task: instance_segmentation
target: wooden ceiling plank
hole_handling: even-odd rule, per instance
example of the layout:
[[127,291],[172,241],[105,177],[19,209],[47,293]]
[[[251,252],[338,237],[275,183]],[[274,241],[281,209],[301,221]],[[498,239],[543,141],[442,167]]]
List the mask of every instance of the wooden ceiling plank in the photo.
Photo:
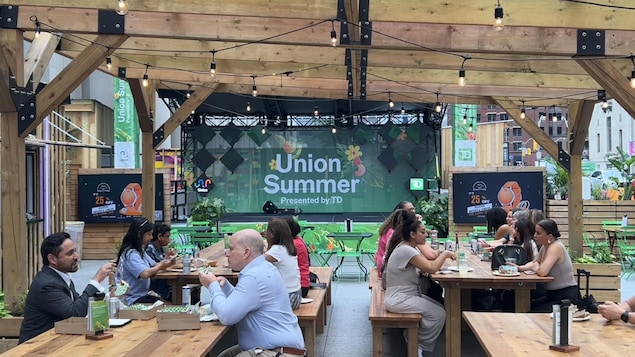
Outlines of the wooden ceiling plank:
[[502,108],[507,112],[509,116],[515,120],[523,130],[529,134],[552,158],[559,158],[557,144],[539,127],[536,124],[533,120],[527,117],[523,120],[520,115],[520,109],[509,97],[496,97],[492,99]]
[[46,68],[55,51],[61,37],[46,32],[45,33],[41,33],[39,37],[33,40],[26,56],[24,67],[24,81],[27,82],[29,78],[33,75],[33,83],[35,87],[39,84]]
[[0,109],[0,113],[5,112],[16,112],[17,110],[11,96],[11,90],[9,80],[13,70],[9,64],[13,62],[13,67],[18,64],[14,58],[15,56],[10,49],[15,47],[19,49],[23,42],[20,35],[21,31],[17,30],[4,29],[0,28]]
[[123,35],[100,35],[97,39],[94,44],[90,45],[56,76],[36,97],[36,108],[37,112],[36,119],[21,135],[25,135],[35,129],[50,112],[58,105],[102,63],[107,56],[108,48],[116,48],[124,42],[127,37]]
[[591,77],[595,79],[600,86],[606,90],[608,94],[612,97],[633,117],[635,117],[635,96],[631,87],[630,88],[628,79],[621,74],[611,63],[596,59],[583,59],[581,58],[576,60],[580,66],[588,72]]
[[[347,97],[346,88],[339,92],[332,90],[327,90],[308,88],[274,87],[264,87],[258,86],[258,96],[272,96],[295,97],[320,98],[329,99],[341,99]],[[233,93],[244,94],[247,96],[251,96],[252,90],[252,85],[234,84],[222,84],[218,87],[217,92],[226,93]]]
[[27,82],[24,79],[24,65],[23,32],[19,30],[9,29],[0,29],[0,51],[2,51],[4,59],[8,65],[11,73],[15,78],[16,84],[20,87],[25,87]]
[[[338,0],[270,0],[266,1],[238,0],[226,1],[221,4],[202,0],[194,0],[171,2],[160,0],[136,0],[128,2],[130,15],[134,16],[137,12],[146,11],[155,12],[193,14],[241,15],[250,16],[257,16],[307,18],[327,18],[334,15]],[[62,0],[58,1],[48,0],[0,0],[0,4],[42,7],[52,7],[56,6],[68,8],[89,9],[115,9],[115,0]]]
[[568,107],[568,117],[569,135],[571,135],[569,147],[569,151],[571,155],[582,155],[587,137],[588,137],[588,131],[594,108],[597,101],[585,100],[583,101],[577,101]]
[[192,111],[196,110],[215,90],[219,85],[219,83],[208,83],[198,87],[170,118],[163,124],[163,139],[158,142],[155,142],[155,149],[169,137],[174,131],[177,128],[191,115]]
[[148,87],[144,87],[141,79],[130,79],[128,81],[133,98],[139,121],[140,128],[142,132],[154,132],[154,125],[152,115],[153,115],[154,107],[152,103],[154,96],[154,84],[155,80],[149,80]]

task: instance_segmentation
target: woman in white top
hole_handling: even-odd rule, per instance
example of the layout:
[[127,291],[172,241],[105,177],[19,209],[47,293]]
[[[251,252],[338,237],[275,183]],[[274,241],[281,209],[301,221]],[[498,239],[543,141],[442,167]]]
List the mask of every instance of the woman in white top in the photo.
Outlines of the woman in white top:
[[289,296],[292,309],[299,309],[301,301],[301,290],[300,273],[296,248],[293,242],[293,237],[289,226],[284,220],[276,218],[272,218],[269,222],[265,233],[268,244],[268,249],[265,255],[265,259],[273,264],[279,271],[285,283]]

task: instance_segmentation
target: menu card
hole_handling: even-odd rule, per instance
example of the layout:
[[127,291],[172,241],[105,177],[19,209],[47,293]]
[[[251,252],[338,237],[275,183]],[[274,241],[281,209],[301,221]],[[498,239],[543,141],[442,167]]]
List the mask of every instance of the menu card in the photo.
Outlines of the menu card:
[[109,329],[109,316],[108,303],[104,300],[97,300],[95,301],[90,301],[88,311],[88,330],[96,334],[102,333],[104,330]]

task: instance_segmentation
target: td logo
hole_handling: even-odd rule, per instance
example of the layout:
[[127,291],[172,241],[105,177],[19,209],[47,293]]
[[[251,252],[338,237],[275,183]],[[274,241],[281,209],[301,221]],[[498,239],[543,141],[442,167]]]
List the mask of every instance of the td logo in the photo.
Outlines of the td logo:
[[471,149],[458,149],[458,159],[461,161],[471,161],[473,160],[472,151]]

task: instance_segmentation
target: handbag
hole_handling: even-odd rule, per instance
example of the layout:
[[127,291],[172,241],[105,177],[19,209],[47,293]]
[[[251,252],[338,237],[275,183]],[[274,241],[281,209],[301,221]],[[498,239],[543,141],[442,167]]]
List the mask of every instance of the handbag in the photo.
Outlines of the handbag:
[[584,297],[579,298],[577,305],[578,310],[585,310],[591,313],[598,313],[598,304],[594,296],[590,294],[589,286],[589,282],[590,272],[584,269],[577,269],[577,275],[578,289],[580,286],[580,279],[583,274],[586,278],[586,292]]
[[527,263],[527,255],[525,250],[523,246],[517,245],[502,245],[495,247],[492,253],[492,257],[491,270],[498,270],[500,266],[506,264],[506,259],[511,258],[516,259],[516,265],[523,265]]
[[419,288],[421,293],[429,297],[438,302],[442,305],[444,305],[443,290],[441,286],[437,281],[433,280],[429,274],[419,274]]

